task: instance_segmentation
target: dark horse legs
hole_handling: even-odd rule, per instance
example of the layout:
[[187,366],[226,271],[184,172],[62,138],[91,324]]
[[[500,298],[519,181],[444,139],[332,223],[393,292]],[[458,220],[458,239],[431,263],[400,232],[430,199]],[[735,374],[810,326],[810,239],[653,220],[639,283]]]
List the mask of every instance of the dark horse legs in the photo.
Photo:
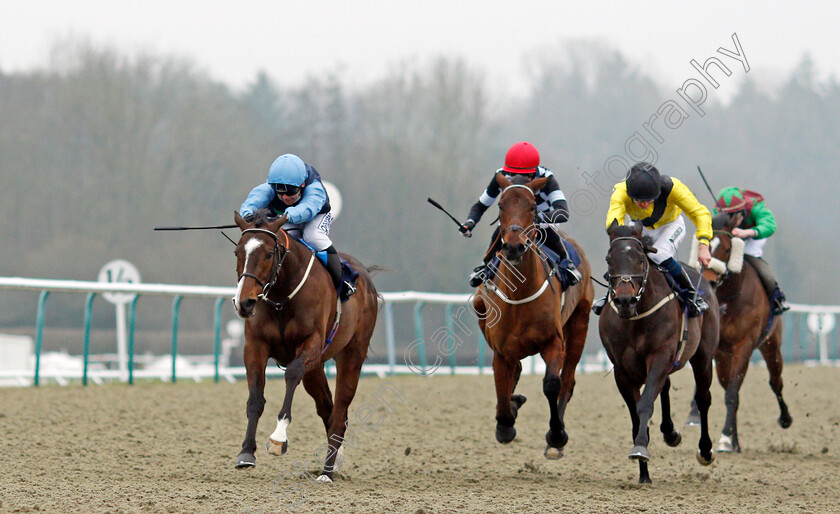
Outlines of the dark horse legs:
[[670,381],[668,375],[670,368],[670,359],[665,358],[656,360],[649,370],[643,393],[639,394],[639,388],[632,384],[628,377],[616,370],[615,380],[630,413],[633,429],[634,446],[629,457],[638,461],[640,470],[639,483],[651,483],[647,463],[651,456],[647,448],[650,438],[648,424],[653,414],[654,402],[659,394],[662,408],[662,420],[660,428],[666,443],[673,448],[681,443],[681,434],[675,430],[670,411]]
[[[639,390],[626,375],[626,373],[619,368],[615,368],[614,375],[618,389],[628,408],[630,414],[632,426],[632,437],[635,442],[640,434],[640,420],[637,409],[637,404],[641,396]],[[647,463],[648,458],[638,458],[640,471],[639,483],[651,483]],[[648,428],[645,424],[644,431],[647,437],[648,434]]]
[[497,396],[496,435],[497,441],[504,444],[510,443],[516,437],[516,430],[514,426],[519,407],[527,400],[523,395],[512,395],[521,373],[521,363],[517,362],[513,365],[498,354],[494,354],[493,365]]
[[712,443],[709,434],[708,412],[711,404],[711,395],[710,388],[712,380],[712,356],[706,354],[702,344],[695,354],[691,357],[690,361],[695,380],[695,393],[694,400],[699,411],[701,428],[701,435],[698,446],[697,461],[704,465],[710,465],[714,459],[714,455],[712,452]]
[[[547,445],[544,454],[547,458],[558,458],[562,456],[562,449],[568,441],[568,435],[565,429],[564,418],[566,407],[572,396],[575,384],[575,372],[576,366],[580,359],[585,344],[586,334],[588,328],[590,304],[586,302],[578,305],[564,326],[563,331],[564,341],[551,345],[542,352],[542,357],[546,363],[547,369],[543,384],[544,393],[548,400],[550,411],[549,430],[546,434],[546,441]],[[562,367],[562,375],[558,375],[558,370]]]

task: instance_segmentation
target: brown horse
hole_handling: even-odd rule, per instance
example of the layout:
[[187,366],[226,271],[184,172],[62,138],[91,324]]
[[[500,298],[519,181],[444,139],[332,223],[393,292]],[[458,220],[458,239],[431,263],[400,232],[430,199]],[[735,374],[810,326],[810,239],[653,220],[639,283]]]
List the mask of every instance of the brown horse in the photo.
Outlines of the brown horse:
[[552,279],[554,274],[535,243],[541,234],[535,225],[535,193],[545,185],[546,178],[536,179],[525,184],[515,184],[499,173],[496,180],[503,190],[499,198],[502,266],[498,270],[495,283],[486,282],[478,288],[473,300],[473,307],[479,315],[479,325],[489,345],[494,350],[493,367],[497,395],[496,438],[501,443],[510,443],[516,436],[514,425],[518,410],[526,400],[524,396],[513,394],[521,373],[521,359],[539,353],[546,364],[543,390],[550,407],[549,430],[546,435],[545,458],[559,458],[568,439],[564,423],[564,412],[573,392],[575,381],[574,373],[584,347],[593,295],[589,264],[577,243],[570,239],[566,243],[574,246],[581,258],[579,269],[583,277],[579,283],[562,292],[559,281]]
[[[718,341],[719,320],[716,300],[705,280],[700,287],[711,308],[700,317],[686,319],[683,309],[668,283],[663,272],[650,265],[647,254],[656,252],[647,237],[642,237],[642,223],[637,223],[631,227],[618,225],[615,220],[609,228],[610,246],[607,259],[609,274],[608,304],[598,319],[600,336],[609,359],[613,363],[615,381],[631,415],[634,445],[629,457],[639,461],[640,483],[651,483],[647,463],[651,456],[647,448],[650,438],[648,426],[657,396],[661,398],[662,414],[661,430],[667,445],[674,447],[681,443],[681,435],[674,427],[670,413],[670,375],[690,362],[695,381],[695,401],[699,408],[701,431],[697,460],[704,465],[709,465],[714,459],[708,428],[708,412],[711,402],[712,360]],[[690,275],[693,281],[698,278],[695,273]]]
[[[265,368],[270,357],[285,368],[286,391],[276,430],[270,435],[266,448],[270,454],[283,455],[288,446],[287,428],[292,419],[291,409],[294,393],[300,382],[315,401],[317,411],[325,426],[329,448],[319,481],[331,482],[345,432],[348,408],[354,396],[378,313],[378,295],[368,271],[359,261],[343,254],[359,274],[356,294],[342,304],[340,322],[330,345],[326,341],[336,318],[337,295],[329,274],[324,267],[313,262],[316,258],[311,250],[281,230],[285,217],[270,222],[261,210],[253,223],[248,223],[237,213],[234,221],[243,232],[236,248],[238,289],[233,301],[238,315],[246,320],[244,356],[249,392],[246,411],[248,423],[242,450],[235,461],[237,469],[255,466],[256,428],[264,407]],[[324,363],[331,358],[335,359],[337,368],[336,393],[334,403],[324,370]]]
[[[755,349],[759,349],[766,363],[770,376],[770,385],[776,396],[780,408],[779,425],[783,428],[791,427],[792,419],[782,395],[783,384],[781,376],[783,364],[781,351],[782,333],[782,316],[776,316],[771,320],[771,305],[767,294],[759,276],[749,259],[742,261],[736,253],[737,269],[731,262],[733,243],[732,229],[740,225],[742,214],[731,216],[725,214],[715,217],[717,244],[712,256],[719,262],[713,268],[705,271],[704,275],[715,288],[721,311],[720,340],[715,357],[718,380],[725,391],[726,419],[716,451],[721,452],[741,452],[737,431],[737,412],[739,404],[739,392],[747,371],[751,355]],[[687,424],[696,424],[696,408],[693,404]]]

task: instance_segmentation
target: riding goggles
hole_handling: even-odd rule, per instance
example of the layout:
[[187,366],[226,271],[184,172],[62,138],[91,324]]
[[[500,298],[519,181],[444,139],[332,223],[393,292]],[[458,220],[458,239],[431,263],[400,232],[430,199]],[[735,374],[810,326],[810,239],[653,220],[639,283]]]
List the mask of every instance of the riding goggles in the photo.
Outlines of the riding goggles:
[[294,196],[300,192],[301,188],[300,186],[295,186],[287,184],[274,184],[274,188],[275,192],[279,195]]

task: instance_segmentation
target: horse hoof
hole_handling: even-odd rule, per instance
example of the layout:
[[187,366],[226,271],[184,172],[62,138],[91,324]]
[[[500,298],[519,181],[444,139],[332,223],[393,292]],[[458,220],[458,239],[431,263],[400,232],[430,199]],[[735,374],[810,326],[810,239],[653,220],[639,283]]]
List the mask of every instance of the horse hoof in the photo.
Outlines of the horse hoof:
[[639,484],[652,484],[650,477],[640,477],[639,482]]
[[544,457],[549,460],[555,460],[559,459],[563,457],[563,452],[562,448],[558,448],[548,445],[545,449],[544,453]]
[[287,451],[288,441],[283,441],[282,443],[273,441],[274,440],[269,439],[266,445],[266,449],[268,453],[279,456],[284,455]]
[[715,460],[715,456],[714,452],[709,451],[709,457],[707,458],[703,456],[702,451],[698,449],[697,454],[696,452],[696,457],[698,461],[701,465],[708,466],[712,464]]
[[715,451],[721,453],[731,453],[735,450],[732,441],[732,439],[728,436],[722,435],[719,441],[719,443]]
[[680,445],[682,439],[679,431],[675,430],[669,435],[665,435],[664,439],[667,445],[671,447],[676,447]]
[[791,415],[786,415],[788,416],[780,416],[778,419],[778,423],[781,427],[781,428],[785,429],[789,428],[792,424],[793,421]]
[[649,461],[650,455],[647,448],[642,446],[635,446],[630,453],[629,456],[630,459],[637,460],[644,462]]
[[250,453],[242,452],[237,457],[235,465],[235,469],[243,469],[248,468],[255,467],[255,458],[254,454]]
[[561,449],[566,445],[568,441],[568,437],[567,433],[563,430],[559,431],[559,437],[555,438],[553,430],[549,430],[545,436],[546,443],[550,446]]
[[507,427],[497,425],[496,431],[495,435],[498,442],[504,444],[508,444],[515,438],[516,434],[516,430],[513,426]]
[[321,474],[316,480],[317,482],[324,483],[333,483],[333,480],[328,476],[324,474]]
[[689,415],[685,423],[685,426],[688,427],[701,426],[701,421],[699,416]]

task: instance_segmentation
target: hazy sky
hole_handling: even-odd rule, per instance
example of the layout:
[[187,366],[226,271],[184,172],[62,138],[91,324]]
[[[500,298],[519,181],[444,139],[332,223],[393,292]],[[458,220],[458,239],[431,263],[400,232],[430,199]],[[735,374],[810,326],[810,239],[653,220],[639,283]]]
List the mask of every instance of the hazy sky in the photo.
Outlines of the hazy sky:
[[[806,51],[812,56],[822,77],[840,76],[840,2],[711,1],[671,2],[645,0],[593,2],[466,0],[426,0],[410,2],[395,0],[236,0],[0,0],[0,71],[11,72],[46,66],[53,43],[70,37],[85,38],[96,46],[109,46],[129,54],[143,52],[192,58],[211,76],[238,88],[250,82],[261,69],[282,85],[296,85],[309,74],[317,74],[343,67],[344,77],[359,85],[383,75],[390,66],[405,58],[423,59],[437,55],[464,57],[472,66],[484,71],[495,92],[514,93],[524,92],[526,61],[566,41],[583,39],[599,41],[618,50],[665,86],[678,88],[684,80],[696,74],[688,62],[693,59],[703,62],[721,47],[733,49],[732,34],[737,33],[751,68],[750,79],[768,82],[790,71]],[[733,73],[731,85],[745,76]]]

